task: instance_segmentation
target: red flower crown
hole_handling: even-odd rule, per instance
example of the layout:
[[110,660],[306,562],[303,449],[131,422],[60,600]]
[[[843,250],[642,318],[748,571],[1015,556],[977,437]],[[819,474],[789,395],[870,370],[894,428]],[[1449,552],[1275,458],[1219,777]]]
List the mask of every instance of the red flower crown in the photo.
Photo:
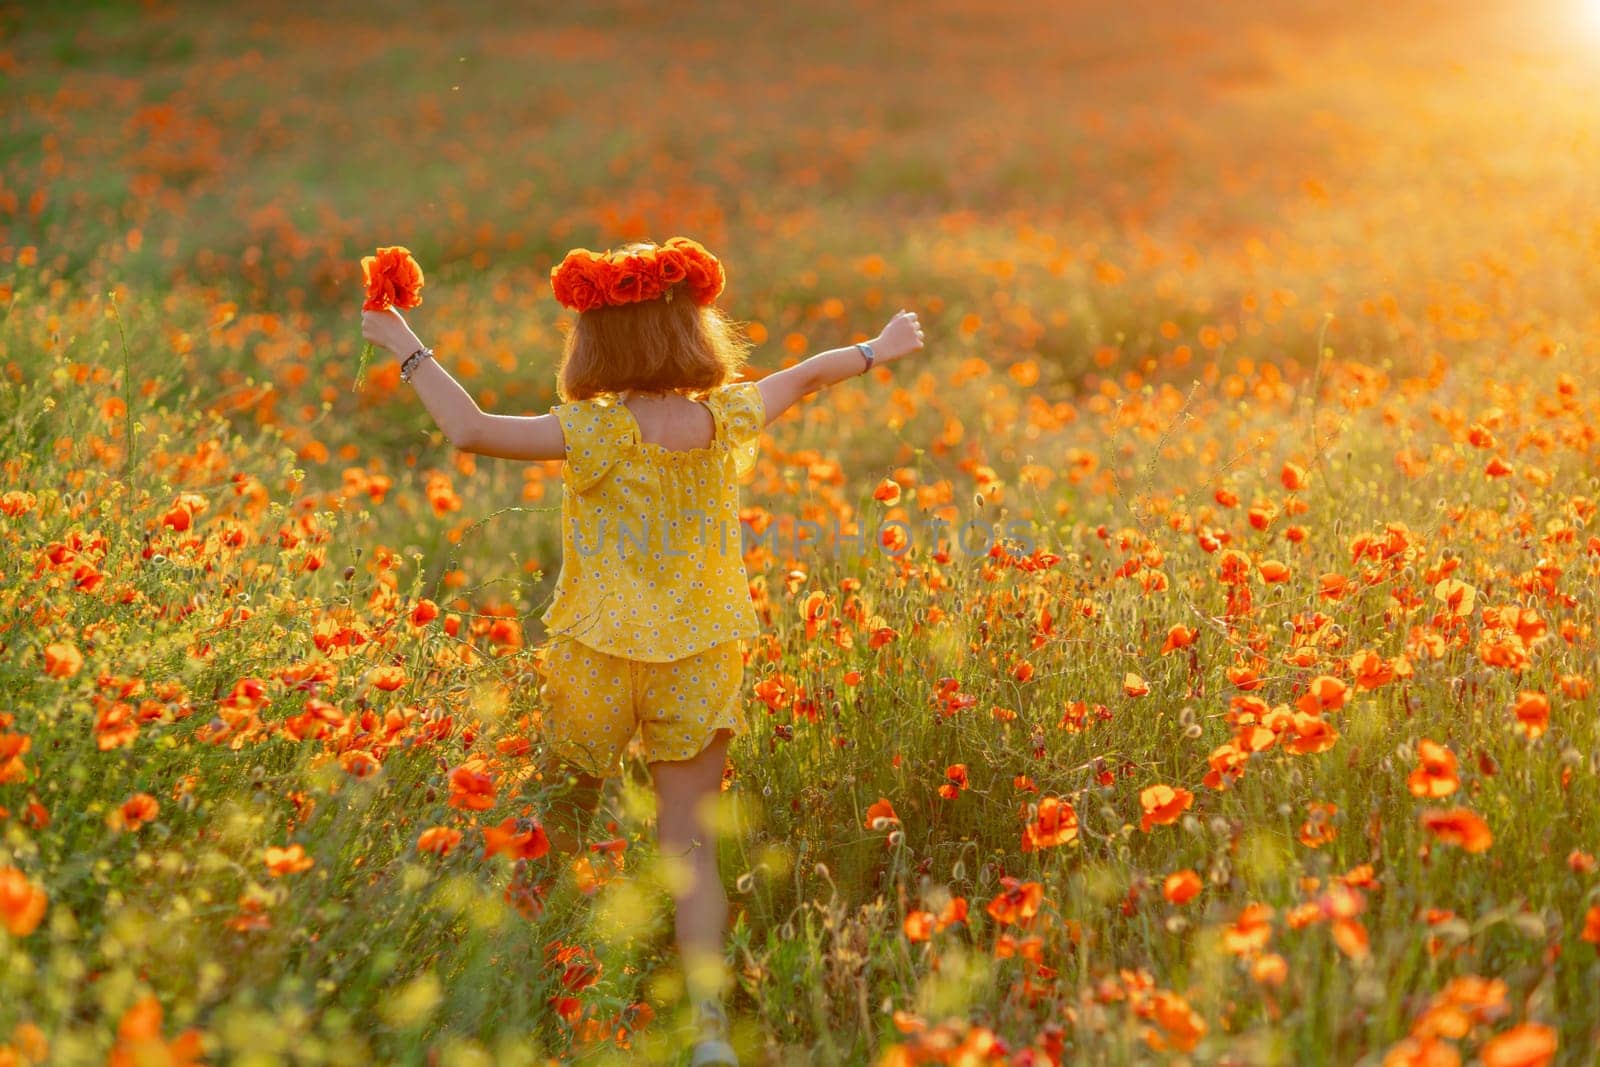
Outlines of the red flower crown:
[[552,292],[560,304],[578,312],[660,298],[670,301],[681,285],[696,304],[709,306],[723,290],[726,276],[719,260],[699,243],[686,237],[671,237],[661,245],[634,252],[595,253],[585,248],[571,249],[560,264],[550,270]]

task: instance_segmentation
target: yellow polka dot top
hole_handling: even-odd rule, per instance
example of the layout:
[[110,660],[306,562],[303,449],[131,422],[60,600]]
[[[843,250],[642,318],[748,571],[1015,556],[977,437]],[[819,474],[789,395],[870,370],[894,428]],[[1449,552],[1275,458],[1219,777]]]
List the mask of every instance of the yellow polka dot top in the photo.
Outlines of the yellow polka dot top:
[[714,389],[704,402],[714,418],[714,441],[708,446],[680,451],[641,441],[638,424],[626,406],[612,397],[565,403],[552,407],[565,435],[562,508],[563,559],[550,608],[541,616],[550,638],[568,637],[605,653],[658,663],[690,656],[732,639],[756,637],[759,629],[742,556],[738,479],[754,468],[765,418],[764,404],[755,382],[736,382]]

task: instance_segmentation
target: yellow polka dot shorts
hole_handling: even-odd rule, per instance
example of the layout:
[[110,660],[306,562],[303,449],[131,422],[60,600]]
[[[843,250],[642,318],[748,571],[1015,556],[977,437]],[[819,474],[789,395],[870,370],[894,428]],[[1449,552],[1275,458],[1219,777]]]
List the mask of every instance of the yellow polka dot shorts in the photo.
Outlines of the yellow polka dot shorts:
[[543,733],[553,753],[597,778],[619,774],[622,759],[637,730],[641,736],[646,763],[688,760],[701,752],[721,728],[740,736],[748,730],[742,707],[743,656],[737,639],[684,658],[662,662],[635,660],[601,652],[569,638],[553,640],[540,668]]

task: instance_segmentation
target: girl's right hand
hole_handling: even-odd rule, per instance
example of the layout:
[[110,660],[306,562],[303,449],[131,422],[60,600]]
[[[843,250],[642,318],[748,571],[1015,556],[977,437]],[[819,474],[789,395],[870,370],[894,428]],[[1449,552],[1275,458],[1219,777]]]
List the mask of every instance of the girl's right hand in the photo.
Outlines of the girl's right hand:
[[923,345],[923,333],[916,314],[902,309],[883,329],[871,344],[875,362],[889,362],[921,349]]

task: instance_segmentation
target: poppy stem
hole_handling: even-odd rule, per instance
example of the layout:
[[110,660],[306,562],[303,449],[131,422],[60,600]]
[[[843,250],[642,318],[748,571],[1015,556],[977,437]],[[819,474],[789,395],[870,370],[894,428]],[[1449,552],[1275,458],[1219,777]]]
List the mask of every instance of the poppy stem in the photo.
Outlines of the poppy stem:
[[359,357],[357,372],[352,390],[358,392],[363,384],[366,366],[376,351],[375,345],[369,341],[364,344]]

